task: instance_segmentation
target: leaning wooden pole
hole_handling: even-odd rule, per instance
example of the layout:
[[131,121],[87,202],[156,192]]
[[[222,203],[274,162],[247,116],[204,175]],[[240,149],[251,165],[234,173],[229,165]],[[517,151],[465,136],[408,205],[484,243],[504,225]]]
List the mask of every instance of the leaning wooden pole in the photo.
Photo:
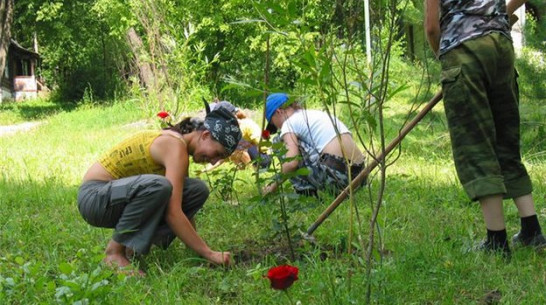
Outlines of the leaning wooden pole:
[[355,189],[378,165],[391,151],[399,145],[404,138],[442,98],[442,91],[438,92],[412,120],[404,126],[397,137],[388,144],[384,151],[370,162],[352,181],[335,199],[328,207],[306,231],[306,236],[310,237],[313,233],[322,223],[348,196],[351,188]]

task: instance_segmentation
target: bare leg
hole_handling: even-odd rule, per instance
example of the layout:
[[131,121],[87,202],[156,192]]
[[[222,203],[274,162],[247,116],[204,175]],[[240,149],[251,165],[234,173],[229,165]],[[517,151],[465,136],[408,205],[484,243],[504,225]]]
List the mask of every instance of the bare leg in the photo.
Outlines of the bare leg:
[[532,194],[528,194],[513,199],[517,207],[521,222],[521,229],[513,238],[514,243],[520,243],[525,246],[532,246],[538,249],[546,248],[546,239],[542,233],[541,227],[538,221],[533,199]]
[[494,231],[505,230],[504,213],[503,215],[502,195],[493,195],[491,196],[483,197],[479,199],[484,219],[487,229]]
[[518,209],[518,213],[521,218],[531,216],[536,214],[533,198],[531,193],[517,198],[514,198],[514,201]]

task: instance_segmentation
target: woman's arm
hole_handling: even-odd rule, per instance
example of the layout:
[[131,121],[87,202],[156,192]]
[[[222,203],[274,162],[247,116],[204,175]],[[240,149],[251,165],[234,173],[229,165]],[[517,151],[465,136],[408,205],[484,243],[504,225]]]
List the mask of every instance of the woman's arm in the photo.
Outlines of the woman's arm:
[[225,163],[226,159],[221,159],[223,160],[220,160],[213,165],[209,164],[206,165],[205,169],[201,170],[202,171],[197,172],[197,175],[201,175],[200,174],[209,172],[215,169],[224,163]]
[[[283,141],[287,150],[287,151],[284,157],[287,159],[294,158],[300,155],[299,148],[299,143],[297,137],[294,133],[288,133],[283,136]],[[299,165],[299,160],[296,159],[286,162],[281,165],[281,173],[289,173],[297,170]],[[265,187],[262,193],[265,195],[274,191],[278,188],[278,187],[285,180],[277,181]]]
[[[292,159],[300,155],[299,148],[299,142],[295,133],[288,133],[283,136],[283,141],[287,150],[285,157],[287,159]],[[295,159],[290,161],[289,161],[282,164],[281,173],[289,173],[297,170],[299,165],[299,160]]]
[[154,160],[164,165],[166,169],[166,177],[172,185],[173,188],[169,203],[165,213],[166,222],[179,239],[190,248],[203,257],[212,262],[218,264],[230,264],[230,253],[213,251],[209,247],[197,233],[189,220],[182,210],[183,198],[182,198],[184,179],[187,175],[189,160],[187,149],[181,141],[173,137],[167,136],[159,136],[153,143],[150,149]]
[[440,8],[438,0],[425,0],[425,21],[424,23],[425,31],[429,45],[435,54],[438,55],[438,52],[440,44],[440,38],[441,34],[439,17]]

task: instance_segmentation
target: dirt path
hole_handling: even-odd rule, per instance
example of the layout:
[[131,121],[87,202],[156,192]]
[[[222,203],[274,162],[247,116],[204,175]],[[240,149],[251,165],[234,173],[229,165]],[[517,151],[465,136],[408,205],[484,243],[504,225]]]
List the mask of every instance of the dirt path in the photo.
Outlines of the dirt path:
[[27,131],[33,129],[43,123],[41,122],[26,122],[24,123],[12,125],[7,125],[1,126],[0,124],[0,137],[3,136],[11,135],[21,131]]

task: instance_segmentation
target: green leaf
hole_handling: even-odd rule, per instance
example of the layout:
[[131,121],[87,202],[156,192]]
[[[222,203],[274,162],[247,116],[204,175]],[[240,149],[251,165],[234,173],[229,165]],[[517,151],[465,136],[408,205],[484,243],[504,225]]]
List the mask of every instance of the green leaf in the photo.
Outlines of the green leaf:
[[355,103],[355,102],[343,100],[337,102],[340,104],[343,104],[350,105],[357,108],[358,109],[360,109],[360,104]]
[[59,267],[60,272],[66,275],[69,275],[74,270],[72,266],[68,263],[64,262],[60,264]]
[[301,176],[305,176],[310,174],[310,170],[306,167],[301,167],[303,168],[299,168],[296,172],[295,171],[296,175]]
[[15,262],[19,265],[21,266],[25,264],[25,260],[22,257],[18,256],[15,258]]
[[406,83],[404,83],[393,90],[389,92],[388,96],[387,96],[386,100],[389,100],[394,96],[400,92],[405,90],[409,88],[408,84]]

